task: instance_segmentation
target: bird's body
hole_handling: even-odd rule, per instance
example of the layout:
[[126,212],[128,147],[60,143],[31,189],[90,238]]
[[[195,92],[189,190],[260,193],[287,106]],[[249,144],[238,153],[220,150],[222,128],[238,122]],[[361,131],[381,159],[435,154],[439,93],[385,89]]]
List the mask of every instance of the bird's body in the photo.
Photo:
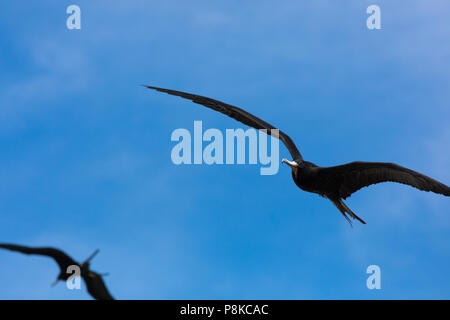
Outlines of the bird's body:
[[330,167],[321,167],[304,160],[296,146],[290,137],[280,130],[242,109],[217,100],[194,94],[151,86],[144,87],[184,98],[224,114],[255,129],[262,130],[283,142],[293,158],[292,162],[285,159],[281,160],[292,168],[292,177],[296,185],[302,190],[320,195],[330,200],[347,220],[352,225],[347,215],[365,224],[365,222],[352,212],[343,201],[352,194],[362,188],[374,184],[384,182],[395,182],[409,185],[423,191],[430,191],[450,197],[450,188],[442,183],[422,174],[392,163],[378,162],[353,162],[342,165]]
[[0,248],[27,254],[47,256],[53,258],[60,268],[60,272],[55,282],[62,281],[67,281],[74,273],[68,272],[68,268],[71,266],[79,267],[81,276],[85,282],[88,291],[92,297],[98,300],[112,300],[113,298],[108,291],[104,283],[101,275],[91,270],[90,269],[90,260],[98,253],[98,249],[84,262],[80,264],[73,259],[64,252],[58,249],[49,247],[30,247],[11,244],[0,244]]
[[326,190],[322,190],[319,188],[317,188],[318,168],[321,168],[311,162],[305,161],[300,162],[298,167],[294,167],[292,170],[292,177],[296,185],[301,189],[305,191],[318,194],[321,196],[326,197],[329,192]]
[[305,191],[318,194],[330,200],[341,212],[346,217],[345,212],[354,218],[364,223],[366,223],[361,219],[348,208],[342,200],[350,197],[353,193],[362,188],[374,184],[382,182],[396,182],[412,186],[420,190],[429,191],[445,195],[450,196],[450,189],[443,184],[424,175],[414,171],[392,163],[370,162],[354,162],[339,166],[327,167],[321,167],[306,161],[302,161],[298,166],[292,166],[292,177],[297,186],[301,189]]

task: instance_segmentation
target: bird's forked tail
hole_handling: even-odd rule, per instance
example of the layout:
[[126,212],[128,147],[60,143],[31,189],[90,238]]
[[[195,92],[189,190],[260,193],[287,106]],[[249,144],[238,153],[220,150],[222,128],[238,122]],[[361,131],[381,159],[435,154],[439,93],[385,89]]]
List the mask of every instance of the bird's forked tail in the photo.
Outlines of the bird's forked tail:
[[336,200],[330,199],[332,202],[338,209],[346,219],[349,223],[351,227],[352,225],[352,223],[348,216],[346,214],[347,212],[349,216],[360,221],[361,223],[365,224],[367,223],[360,218],[354,213],[351,210],[342,200],[343,199],[338,199]]
[[98,254],[100,250],[98,249],[96,249],[91,256],[89,256],[83,264],[89,264],[94,257]]

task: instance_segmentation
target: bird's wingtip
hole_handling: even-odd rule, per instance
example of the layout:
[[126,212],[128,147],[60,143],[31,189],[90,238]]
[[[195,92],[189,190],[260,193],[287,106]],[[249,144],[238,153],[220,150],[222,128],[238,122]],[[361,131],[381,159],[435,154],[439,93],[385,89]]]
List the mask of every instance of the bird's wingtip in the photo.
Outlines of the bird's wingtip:
[[140,86],[150,89],[159,90],[160,88],[153,86],[142,84]]

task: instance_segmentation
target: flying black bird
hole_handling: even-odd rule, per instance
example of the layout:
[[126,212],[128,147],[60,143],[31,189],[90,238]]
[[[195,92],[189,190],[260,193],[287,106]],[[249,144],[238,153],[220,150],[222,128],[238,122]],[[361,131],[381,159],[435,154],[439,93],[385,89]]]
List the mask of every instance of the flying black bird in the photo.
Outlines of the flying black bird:
[[384,182],[395,182],[409,185],[423,191],[430,191],[450,197],[450,188],[444,184],[422,174],[393,163],[371,162],[353,162],[342,165],[330,167],[321,167],[304,160],[291,138],[285,133],[242,109],[217,100],[198,95],[151,86],[144,85],[144,87],[187,99],[193,102],[222,113],[244,124],[267,133],[281,140],[290,152],[293,160],[282,159],[282,162],[290,166],[292,170],[292,177],[297,186],[302,190],[318,194],[330,200],[348,221],[352,225],[351,221],[346,214],[364,224],[366,223],[349,209],[343,201],[352,194],[362,188],[374,184]]
[[101,300],[113,300],[113,298],[108,291],[101,275],[89,269],[90,262],[99,251],[98,249],[84,262],[80,264],[74,260],[72,258],[62,251],[54,248],[46,247],[35,247],[37,248],[16,245],[12,244],[0,244],[0,248],[6,249],[19,252],[26,254],[34,254],[48,256],[54,259],[59,266],[60,272],[52,286],[56,285],[59,281],[67,281],[72,274],[66,272],[69,266],[77,266],[80,268],[81,276],[85,281],[88,292],[94,299]]

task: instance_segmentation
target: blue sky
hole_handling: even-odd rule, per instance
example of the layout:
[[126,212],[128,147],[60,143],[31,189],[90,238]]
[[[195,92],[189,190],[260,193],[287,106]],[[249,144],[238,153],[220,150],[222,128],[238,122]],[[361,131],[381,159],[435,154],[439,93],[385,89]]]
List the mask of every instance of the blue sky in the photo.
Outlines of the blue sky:
[[[170,159],[172,131],[177,128],[192,129],[194,120],[202,120],[204,128],[246,128],[229,118],[183,100],[143,89],[139,84],[151,84],[205,95],[242,107],[281,128],[291,136],[306,159],[324,167],[357,160],[397,162],[450,185],[450,125],[450,64],[449,1],[293,1],[275,2],[145,1],[50,1],[4,2],[0,11],[0,241],[37,246],[54,246],[65,250],[76,259],[83,260],[98,247],[101,251],[91,264],[94,270],[111,273],[105,280],[115,298],[126,299],[450,299],[450,224],[449,199],[396,184],[381,184],[361,190],[346,201],[350,208],[368,223],[351,228],[329,201],[298,189],[291,180],[290,168],[283,165],[277,175],[261,176],[257,165],[173,165]],[[0,251],[0,299],[89,299],[85,291],[70,291],[62,284],[49,288],[59,270],[52,260]],[[72,3],[82,7],[82,30],[67,30],[65,8]],[[366,9],[371,3],[381,6],[382,30],[369,31],[366,27]],[[381,290],[366,289],[366,268],[373,263],[381,267]],[[281,157],[288,157],[287,151],[281,147]]]

